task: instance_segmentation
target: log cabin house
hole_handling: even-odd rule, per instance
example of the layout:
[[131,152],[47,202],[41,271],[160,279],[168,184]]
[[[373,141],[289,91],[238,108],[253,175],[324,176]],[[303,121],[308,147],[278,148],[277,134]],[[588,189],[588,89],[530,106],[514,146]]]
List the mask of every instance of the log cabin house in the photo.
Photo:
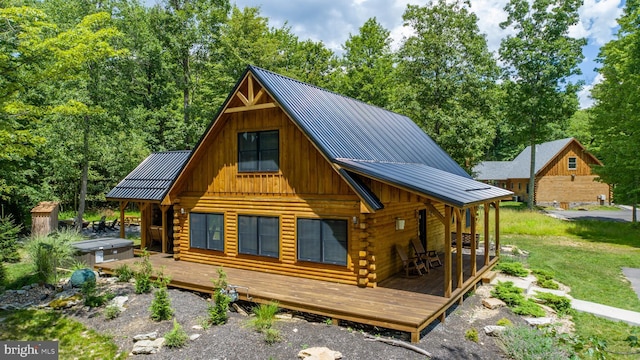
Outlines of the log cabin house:
[[[603,204],[610,196],[610,189],[608,184],[596,181],[597,176],[592,172],[591,165],[603,165],[596,157],[589,153],[579,141],[573,138],[566,138],[536,145],[536,155],[534,204],[566,208],[589,204]],[[516,200],[527,202],[529,197],[528,189],[531,149],[527,146],[513,161],[486,161],[476,166],[473,171],[476,175],[476,180],[495,185],[512,191]]]
[[[408,117],[255,67],[249,66],[194,149],[190,151],[155,153],[146,159],[107,195],[108,199],[120,202],[121,220],[127,203],[134,202],[141,208],[142,247],[152,246],[149,227],[161,227],[160,251],[172,253],[177,264],[199,263],[348,285],[363,288],[375,288],[401,271],[404,267],[395,249],[396,243],[409,250],[410,238],[419,239],[427,250],[439,251],[443,260],[444,278],[441,294],[449,305],[477,282],[496,262],[499,255],[499,201],[512,196],[511,191],[475,181]],[[482,228],[482,238],[493,243],[476,256],[476,243],[472,242],[468,273],[464,274],[461,243],[452,249],[452,234],[468,233],[473,237]],[[485,209],[482,224],[477,224],[477,214],[480,207]],[[442,315],[447,306],[432,314]],[[482,259],[476,267],[475,257]],[[488,215],[495,212],[492,222]],[[422,321],[417,330],[426,326]]]

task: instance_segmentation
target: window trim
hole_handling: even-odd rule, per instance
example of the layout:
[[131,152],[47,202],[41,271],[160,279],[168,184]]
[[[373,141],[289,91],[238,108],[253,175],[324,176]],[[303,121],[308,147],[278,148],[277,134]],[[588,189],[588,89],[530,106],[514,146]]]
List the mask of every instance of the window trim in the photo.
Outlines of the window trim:
[[[347,219],[339,218],[316,218],[296,217],[296,260],[300,262],[307,262],[317,264],[345,267],[349,265],[349,222]],[[325,221],[340,221],[344,223],[345,235],[345,254],[344,263],[329,262],[324,260],[324,238],[322,235],[322,228]],[[308,259],[302,259],[300,256],[300,251],[301,249],[299,235],[299,220],[303,220],[320,221],[320,240],[321,250],[320,252],[321,260],[317,261]]]
[[[195,212],[189,212],[189,248],[193,249],[224,252],[225,250],[225,213]],[[221,249],[208,247],[209,240],[208,235],[208,216],[219,216],[222,218],[221,237],[222,247]],[[193,246],[193,229],[194,231],[192,216],[194,215],[204,215],[206,223],[205,227],[207,230],[207,235],[205,239],[205,247]]]
[[[237,230],[237,251],[239,255],[250,256],[257,256],[270,259],[274,259],[278,260],[281,256],[281,250],[282,246],[281,241],[282,236],[281,232],[282,226],[281,217],[279,216],[266,215],[246,214],[238,214],[236,222]],[[277,236],[277,246],[278,248],[277,255],[267,255],[261,253],[260,230],[260,224],[259,219],[261,218],[276,219],[278,223]],[[241,239],[240,217],[254,218],[258,219],[256,225],[257,227],[256,231],[257,243],[258,248],[257,253],[242,252]]]
[[[577,170],[578,163],[577,158],[578,157],[572,156],[570,157],[568,157],[568,163],[567,161],[568,170]],[[573,158],[574,165],[575,166],[571,167],[571,161]]]
[[[279,129],[272,129],[268,130],[239,131],[237,134],[237,169],[238,173],[253,173],[257,172],[272,173],[276,173],[280,171],[280,155],[281,151]],[[261,169],[261,165],[262,151],[260,148],[260,135],[265,133],[276,133],[278,140],[277,145],[277,158],[276,169]],[[243,134],[256,134],[257,138],[256,150],[255,151],[257,168],[251,169],[246,170],[241,168],[241,153],[250,153],[246,150],[242,151],[240,147],[241,141]],[[269,150],[273,152],[273,149]]]

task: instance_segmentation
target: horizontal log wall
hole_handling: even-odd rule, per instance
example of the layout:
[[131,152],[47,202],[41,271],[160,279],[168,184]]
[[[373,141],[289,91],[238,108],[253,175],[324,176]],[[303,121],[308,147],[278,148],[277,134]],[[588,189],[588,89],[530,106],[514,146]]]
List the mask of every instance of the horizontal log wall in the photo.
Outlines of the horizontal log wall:
[[[221,213],[225,215],[225,251],[221,252],[189,248],[189,220],[187,215],[181,227],[181,235],[177,244],[180,248],[179,257],[183,260],[236,268],[261,271],[350,284],[357,284],[360,229],[358,225],[352,223],[353,216],[359,216],[359,199],[337,201],[318,198],[297,199],[293,198],[251,199],[228,197],[203,196],[205,197],[182,197],[179,204],[187,212],[202,212]],[[313,218],[344,219],[348,225],[348,253],[347,266],[325,265],[297,260],[296,224],[297,218]],[[237,224],[237,215],[277,216],[280,220],[280,258],[273,258],[240,254],[238,253]]]
[[605,195],[608,200],[609,194],[609,188],[607,184],[595,181],[596,175],[591,175],[587,176],[577,176],[573,178],[570,176],[547,176],[539,179],[537,185],[537,203],[552,203],[555,201],[559,203],[598,203],[598,195]]

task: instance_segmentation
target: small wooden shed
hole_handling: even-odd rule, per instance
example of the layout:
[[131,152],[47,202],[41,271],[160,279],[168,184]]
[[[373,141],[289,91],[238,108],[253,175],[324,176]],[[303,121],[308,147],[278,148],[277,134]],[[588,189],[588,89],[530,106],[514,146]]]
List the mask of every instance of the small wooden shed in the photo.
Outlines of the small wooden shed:
[[59,202],[41,202],[31,210],[32,218],[32,227],[31,232],[33,236],[42,235],[46,236],[52,232],[57,230],[58,224],[58,216]]

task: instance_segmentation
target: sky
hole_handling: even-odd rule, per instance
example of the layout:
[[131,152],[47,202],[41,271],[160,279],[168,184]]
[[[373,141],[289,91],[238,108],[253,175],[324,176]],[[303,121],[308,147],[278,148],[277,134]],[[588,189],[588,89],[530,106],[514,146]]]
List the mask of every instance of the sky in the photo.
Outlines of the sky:
[[[355,35],[368,18],[375,17],[380,24],[391,32],[395,48],[401,44],[404,37],[411,34],[403,25],[402,16],[408,4],[424,6],[429,1],[392,0],[230,0],[239,7],[260,7],[260,14],[269,19],[269,25],[278,28],[286,23],[301,40],[321,41],[330,49],[339,54],[342,54],[342,46],[351,34]],[[582,80],[585,85],[579,94],[581,108],[586,108],[592,105],[589,93],[594,84],[601,81],[601,76],[594,70],[598,65],[595,61],[601,47],[615,36],[617,29],[616,19],[622,14],[623,0],[584,0],[584,5],[579,9],[580,23],[570,29],[570,36],[587,38],[588,44],[583,48],[584,60],[580,67],[583,73],[573,80]],[[502,30],[498,25],[507,18],[503,10],[508,0],[470,0],[472,11],[477,15],[479,28],[486,36],[490,52],[497,54],[501,39],[510,34],[509,30]]]

